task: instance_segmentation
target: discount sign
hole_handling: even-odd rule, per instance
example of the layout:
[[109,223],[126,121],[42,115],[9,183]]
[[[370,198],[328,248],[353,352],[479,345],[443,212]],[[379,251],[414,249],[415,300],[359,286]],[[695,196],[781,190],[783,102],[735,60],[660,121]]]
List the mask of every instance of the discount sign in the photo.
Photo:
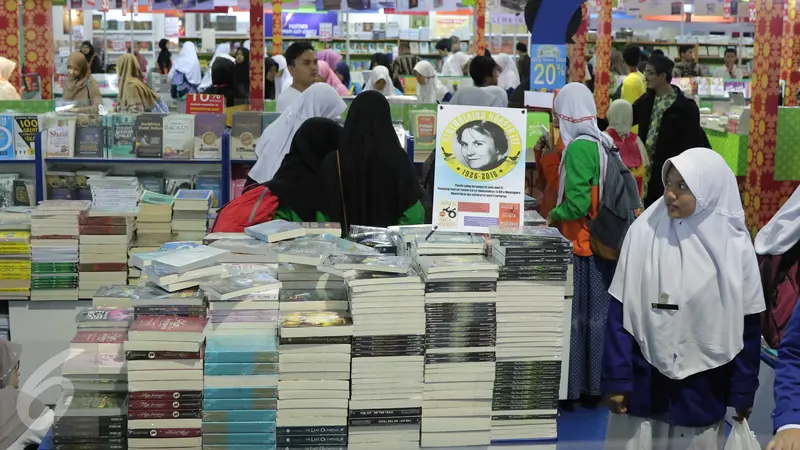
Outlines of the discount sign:
[[566,45],[538,44],[532,44],[530,55],[531,62],[530,75],[530,89],[534,91],[551,92],[562,87],[566,84]]

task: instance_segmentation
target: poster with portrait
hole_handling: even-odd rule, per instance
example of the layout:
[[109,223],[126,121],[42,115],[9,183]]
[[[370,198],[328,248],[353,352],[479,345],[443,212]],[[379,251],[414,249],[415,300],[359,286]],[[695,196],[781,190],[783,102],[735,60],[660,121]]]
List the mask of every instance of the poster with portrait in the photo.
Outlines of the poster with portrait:
[[525,182],[525,156],[527,111],[522,109],[445,105],[439,105],[437,112],[437,131],[433,210],[433,224],[442,229],[469,232],[486,232],[491,226],[516,227],[522,226]]

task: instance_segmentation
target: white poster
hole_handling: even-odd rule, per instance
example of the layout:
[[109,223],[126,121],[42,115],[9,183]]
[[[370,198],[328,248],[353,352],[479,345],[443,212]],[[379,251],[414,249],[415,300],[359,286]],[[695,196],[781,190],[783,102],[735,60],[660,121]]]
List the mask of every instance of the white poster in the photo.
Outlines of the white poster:
[[437,146],[433,214],[433,224],[443,229],[470,232],[487,232],[490,227],[518,227],[522,225],[525,181],[526,110],[507,108],[479,108],[472,106],[439,105],[437,117]]

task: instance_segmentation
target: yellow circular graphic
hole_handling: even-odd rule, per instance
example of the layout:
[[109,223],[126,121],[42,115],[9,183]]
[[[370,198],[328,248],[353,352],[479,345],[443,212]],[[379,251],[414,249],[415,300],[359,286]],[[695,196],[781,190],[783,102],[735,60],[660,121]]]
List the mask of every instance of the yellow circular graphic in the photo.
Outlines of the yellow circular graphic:
[[450,168],[462,177],[473,181],[486,182],[498,179],[510,173],[519,161],[523,150],[521,136],[513,123],[504,116],[490,111],[476,110],[459,115],[447,123],[441,137],[441,156]]

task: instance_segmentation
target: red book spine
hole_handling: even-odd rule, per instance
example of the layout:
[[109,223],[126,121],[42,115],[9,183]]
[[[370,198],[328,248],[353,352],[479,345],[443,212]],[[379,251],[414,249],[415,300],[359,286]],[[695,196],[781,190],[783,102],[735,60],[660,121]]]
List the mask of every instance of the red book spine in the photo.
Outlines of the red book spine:
[[83,215],[81,215],[79,224],[81,225],[100,226],[104,225],[109,226],[127,226],[126,217],[113,217],[109,216],[99,217],[90,217]]
[[80,225],[79,230],[81,235],[127,235],[127,227],[123,226],[99,225]]
[[167,410],[171,409],[176,410],[183,408],[184,409],[191,409],[202,408],[202,400],[183,400],[179,401],[173,400],[158,401],[146,400],[131,400],[129,403],[129,409],[140,410]]
[[144,429],[128,430],[128,438],[182,438],[201,437],[201,429],[186,429],[166,428],[164,429]]
[[127,272],[128,268],[127,263],[80,263],[79,266],[79,272]]

